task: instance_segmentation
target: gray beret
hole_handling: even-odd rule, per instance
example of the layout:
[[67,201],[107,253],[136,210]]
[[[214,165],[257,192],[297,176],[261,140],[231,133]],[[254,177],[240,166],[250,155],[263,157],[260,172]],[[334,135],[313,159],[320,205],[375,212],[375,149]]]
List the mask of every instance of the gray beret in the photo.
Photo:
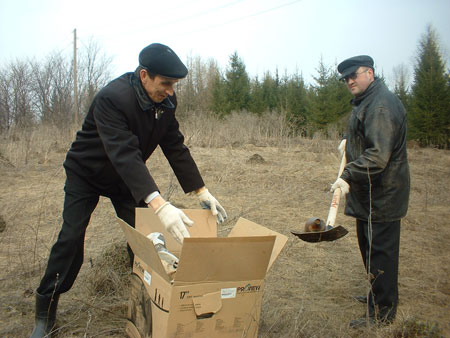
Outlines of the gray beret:
[[143,67],[152,73],[158,75],[170,78],[180,79],[185,77],[187,75],[188,71],[186,67],[172,49],[165,45],[157,43],[153,43],[144,48],[139,55],[139,65]]
[[358,55],[360,56],[355,56],[347,59],[341,62],[338,66],[338,71],[341,75],[340,80],[344,79],[347,76],[356,71],[359,67],[363,66],[365,67],[369,67],[373,69],[374,63],[373,59],[370,56],[366,55]]

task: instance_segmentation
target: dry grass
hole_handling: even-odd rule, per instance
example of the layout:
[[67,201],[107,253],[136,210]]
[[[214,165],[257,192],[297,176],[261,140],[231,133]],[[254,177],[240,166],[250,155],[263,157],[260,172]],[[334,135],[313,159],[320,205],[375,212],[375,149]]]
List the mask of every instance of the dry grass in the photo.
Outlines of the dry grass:
[[[267,276],[260,325],[259,338],[332,337],[429,337],[450,336],[450,283],[448,279],[450,272],[449,256],[450,230],[448,218],[450,171],[450,152],[436,149],[409,149],[412,180],[410,209],[402,224],[399,285],[400,301],[397,321],[389,327],[375,330],[352,331],[347,322],[363,313],[364,307],[352,299],[351,295],[364,294],[368,288],[357,244],[353,219],[344,216],[340,207],[337,223],[346,227],[350,233],[339,241],[313,244],[300,241],[288,231],[302,228],[306,219],[312,216],[326,218],[331,197],[328,188],[336,177],[339,161],[336,149],[339,140],[307,139],[290,137],[284,122],[275,115],[260,117],[235,114],[220,122],[204,115],[193,115],[181,122],[183,132],[209,189],[227,209],[230,219],[219,231],[225,235],[239,217],[244,217],[289,236],[289,241]],[[12,132],[0,139],[0,337],[27,337],[33,328],[34,304],[33,293],[43,273],[49,251],[60,229],[64,174],[61,164],[73,137],[54,129],[37,129],[30,132]],[[85,263],[73,288],[61,297],[58,318],[61,328],[59,337],[123,337],[128,289],[127,257],[124,237],[116,223],[113,209],[108,199],[101,199],[86,233]],[[157,151],[147,164],[164,194],[174,203],[185,208],[199,208],[197,199],[183,193],[161,152]]]

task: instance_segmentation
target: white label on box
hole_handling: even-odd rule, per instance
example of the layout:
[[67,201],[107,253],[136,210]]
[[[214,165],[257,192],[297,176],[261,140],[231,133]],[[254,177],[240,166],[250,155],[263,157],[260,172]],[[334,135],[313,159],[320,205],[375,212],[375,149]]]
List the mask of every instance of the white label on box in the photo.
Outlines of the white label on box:
[[236,293],[237,289],[235,288],[225,288],[221,289],[221,298],[224,299],[230,298],[234,298],[236,297]]
[[144,274],[144,280],[149,286],[151,283],[151,274],[147,271],[145,269]]

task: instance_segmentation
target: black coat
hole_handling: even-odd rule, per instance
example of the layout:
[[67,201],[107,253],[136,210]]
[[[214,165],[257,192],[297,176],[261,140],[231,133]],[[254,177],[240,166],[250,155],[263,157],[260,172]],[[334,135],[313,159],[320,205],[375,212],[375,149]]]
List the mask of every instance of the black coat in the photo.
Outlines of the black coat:
[[135,201],[139,203],[151,193],[159,190],[148,170],[145,163],[159,144],[170,164],[181,186],[186,193],[204,186],[200,173],[188,149],[184,144],[184,138],[179,129],[179,124],[175,117],[177,103],[175,94],[171,97],[166,98],[161,104],[156,104],[151,101],[141,84],[136,73],[126,73],[108,84],[95,96],[81,129],[67,154],[64,166],[85,179],[101,191],[112,191],[131,194]]
[[403,104],[386,86],[381,80],[376,79],[363,94],[355,98],[352,102],[355,106],[350,117],[346,149],[347,164],[341,177],[350,184],[350,190],[346,200],[345,214],[363,220],[367,220],[371,210],[371,218],[373,222],[388,222],[398,220],[406,215],[408,207],[410,184],[410,178],[406,147],[407,117]]

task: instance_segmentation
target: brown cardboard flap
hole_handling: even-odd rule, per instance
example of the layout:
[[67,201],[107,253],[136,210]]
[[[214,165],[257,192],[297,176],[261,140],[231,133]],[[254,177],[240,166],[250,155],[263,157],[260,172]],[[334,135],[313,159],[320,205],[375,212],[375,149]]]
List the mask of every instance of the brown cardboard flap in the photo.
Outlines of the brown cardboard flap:
[[241,217],[236,224],[227,237],[250,236],[266,236],[271,235],[276,236],[272,254],[268,265],[267,270],[268,271],[278,256],[288,240],[287,236],[281,234],[257,224],[246,219]]
[[192,298],[193,303],[195,312],[198,319],[203,318],[208,318],[219,311],[222,307],[221,292],[217,290],[217,292],[208,293],[200,297],[196,297]]
[[157,273],[162,277],[168,282],[170,282],[170,279],[165,270],[162,264],[158,254],[151,240],[141,233],[119,218],[117,218],[118,222],[122,229],[130,246],[134,253],[136,255],[141,259]]
[[[153,232],[159,232],[164,235],[166,243],[166,248],[173,253],[178,256],[181,250],[181,245],[174,239],[172,235],[168,233],[153,210],[150,208],[136,208],[136,229],[147,235]],[[188,225],[187,229],[191,237],[217,237],[217,227],[215,219],[210,210],[194,209],[183,209],[183,212],[195,223],[190,228]]]
[[180,258],[180,262],[175,277],[174,285],[179,284],[195,282],[200,282],[235,281],[264,279],[275,241],[276,236],[260,236],[256,237],[207,238],[185,238]]
[[191,237],[217,237],[217,225],[215,217],[212,214],[210,210],[198,209],[183,209],[183,211],[190,219],[194,221],[193,226],[187,228],[189,232]]

